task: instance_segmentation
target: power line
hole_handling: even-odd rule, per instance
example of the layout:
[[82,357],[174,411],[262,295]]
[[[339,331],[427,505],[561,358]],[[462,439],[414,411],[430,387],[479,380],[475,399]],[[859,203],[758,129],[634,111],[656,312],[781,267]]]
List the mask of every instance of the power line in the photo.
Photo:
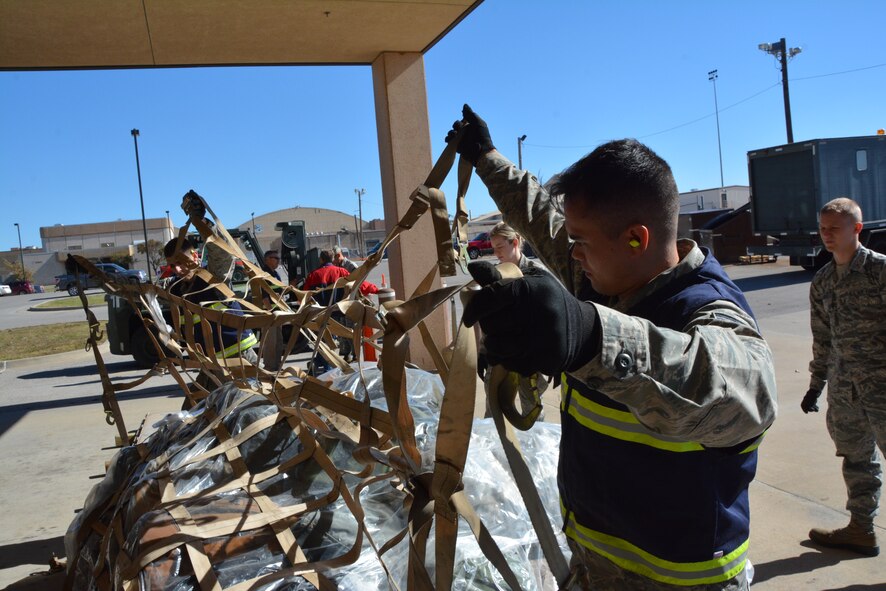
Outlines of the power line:
[[[710,113],[705,115],[669,128],[652,133],[639,136],[635,139],[640,139],[654,136],[669,132],[704,120],[715,115],[717,113]],[[561,145],[547,145],[525,142],[524,145],[535,147],[558,149],[575,149],[595,147],[600,144],[599,142],[592,144],[567,146]],[[752,99],[782,84],[778,82],[770,86],[743,99],[722,108],[720,112],[726,111]]]
[[[637,139],[647,138],[665,133],[693,124],[716,115],[716,113],[711,113],[696,119],[664,130],[641,136],[638,136]],[[720,113],[726,111],[752,99],[782,84],[778,82],[744,99],[720,109]]]
[[813,79],[826,77],[840,75],[873,69],[877,68],[886,67],[886,63],[883,63],[875,65],[859,68],[836,72],[824,74],[795,78],[791,79],[796,81]]
[[[886,67],[886,63],[882,63],[875,65],[824,74],[794,78],[790,81],[800,81],[846,74],[878,68]],[[663,130],[640,136],[636,136],[636,139],[641,139],[663,134],[700,122],[715,115],[717,113],[711,113]],[[604,139],[592,144],[576,145],[546,145],[527,142],[522,143],[526,146],[553,149],[583,149],[597,147],[602,141],[608,141]],[[720,109],[721,113],[742,104],[781,85],[780,81],[747,97]]]

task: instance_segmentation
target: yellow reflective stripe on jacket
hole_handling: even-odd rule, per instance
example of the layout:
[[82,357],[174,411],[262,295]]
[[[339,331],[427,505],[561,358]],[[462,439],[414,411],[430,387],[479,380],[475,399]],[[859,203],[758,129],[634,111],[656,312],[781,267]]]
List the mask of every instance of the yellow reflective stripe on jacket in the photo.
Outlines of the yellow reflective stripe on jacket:
[[724,556],[705,561],[686,563],[673,562],[657,557],[625,540],[584,527],[577,523],[571,513],[567,514],[561,503],[561,512],[563,510],[566,535],[589,550],[605,557],[624,569],[663,583],[682,586],[711,584],[731,580],[744,569],[747,559],[749,541],[745,540],[739,547]]
[[[228,309],[223,303],[219,303],[217,302],[206,307],[215,310],[220,310],[224,311]],[[197,324],[201,322],[202,318],[199,313],[194,313],[192,316],[193,324]]]
[[[564,400],[569,399],[569,408],[565,409],[578,423],[587,428],[607,436],[622,440],[650,446],[659,449],[675,452],[688,452],[703,451],[704,447],[698,443],[690,442],[652,432],[640,423],[630,412],[609,408],[599,404],[581,395],[574,387],[571,391],[571,396],[565,395]],[[563,388],[565,392],[570,387],[564,381]]]
[[242,351],[249,349],[257,345],[258,340],[254,333],[253,333],[239,342],[226,348],[221,352],[217,354],[217,358],[227,358],[232,357],[238,354]]
[[739,453],[744,454],[750,453],[754,451],[759,447],[763,440],[766,434],[765,430],[764,432],[751,442],[746,448],[742,449]]
[[[705,449],[702,445],[655,433],[648,429],[630,412],[606,407],[585,397],[574,388],[570,388],[564,378],[561,390],[561,411],[567,398],[569,402],[568,414],[583,426],[604,435],[622,440],[650,446],[661,450],[676,452],[686,452],[701,451]],[[765,432],[738,453],[745,454],[755,451],[762,442]]]

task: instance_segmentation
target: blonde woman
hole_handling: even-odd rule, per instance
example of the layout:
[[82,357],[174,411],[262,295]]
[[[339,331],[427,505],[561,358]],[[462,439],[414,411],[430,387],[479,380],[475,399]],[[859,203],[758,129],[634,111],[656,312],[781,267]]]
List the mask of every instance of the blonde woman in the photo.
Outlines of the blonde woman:
[[[492,245],[494,254],[498,259],[500,263],[512,263],[518,266],[522,272],[526,273],[527,269],[531,268],[541,270],[541,266],[535,264],[523,254],[523,238],[510,226],[503,222],[498,222],[490,232],[490,241]],[[525,415],[534,405],[534,395],[521,388],[519,394],[522,410]],[[537,374],[532,377],[532,388],[536,390],[539,396],[544,393],[547,387],[544,376]],[[478,356],[478,373],[481,379],[485,379],[485,374],[488,368],[488,363],[482,348]],[[536,420],[544,420],[544,411],[543,407]],[[477,326],[477,334],[481,336],[481,332]],[[486,416],[490,416],[488,406]]]
[[522,270],[531,267],[537,266],[523,254],[523,238],[510,226],[503,222],[498,222],[490,232],[490,241],[492,245],[494,254],[498,259],[500,263],[510,262],[516,265]]

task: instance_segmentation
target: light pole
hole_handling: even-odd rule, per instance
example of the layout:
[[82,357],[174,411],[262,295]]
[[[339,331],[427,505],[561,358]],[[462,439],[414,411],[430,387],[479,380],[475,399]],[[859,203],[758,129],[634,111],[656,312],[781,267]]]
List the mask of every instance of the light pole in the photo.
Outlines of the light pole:
[[359,224],[357,236],[358,243],[358,252],[360,256],[363,256],[364,245],[363,238],[363,231],[362,226],[363,222],[362,217],[362,197],[365,193],[364,187],[359,189],[353,189],[358,198],[358,210]]
[[717,130],[718,148],[720,169],[721,189],[721,202],[722,198],[724,184],[723,167],[721,144],[719,120],[719,115],[716,86],[716,81],[718,77],[718,70],[714,69],[708,73],[708,78],[713,84],[715,104],[715,110]]
[[144,237],[144,245],[148,278],[148,282],[152,284],[151,269],[148,254],[148,238],[145,215],[142,186],[140,171],[140,166],[138,148],[137,138],[139,135],[139,129],[132,129],[131,134],[134,140],[135,151],[139,191],[140,197],[141,213]]
[[781,68],[784,103],[787,138],[788,143],[793,143],[793,138],[788,81],[788,71],[787,64],[788,58],[792,58],[801,53],[802,49],[798,47],[788,49],[785,38],[781,38],[778,42],[772,43],[762,43],[758,45],[759,49],[774,56],[779,60]]
[[167,226],[170,232],[170,237],[166,238],[165,232],[164,235],[164,239],[166,240],[171,239],[173,231],[172,232],[172,227],[170,215],[169,210],[165,210],[166,217],[167,221]]
[[525,134],[517,138],[518,150],[518,168],[522,171],[522,145],[528,135]]
[[255,230],[255,225],[254,216],[254,212],[251,212],[252,228],[252,233],[254,238],[256,233]]
[[25,270],[25,266],[24,262],[20,231],[20,227],[19,223],[13,223],[17,229],[19,247],[21,266],[21,274],[20,281],[26,281]]

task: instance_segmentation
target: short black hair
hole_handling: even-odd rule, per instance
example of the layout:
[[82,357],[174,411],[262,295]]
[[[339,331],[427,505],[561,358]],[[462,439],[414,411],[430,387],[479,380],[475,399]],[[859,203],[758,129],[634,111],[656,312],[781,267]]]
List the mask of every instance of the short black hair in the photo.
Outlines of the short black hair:
[[333,258],[332,251],[324,249],[319,252],[319,258],[322,263],[327,263],[332,262]]
[[[176,254],[176,246],[178,242],[178,238],[176,237],[168,241],[163,248],[164,257],[169,258]],[[193,249],[196,249],[196,244],[187,236],[182,239],[181,247],[178,252],[186,252]]]
[[264,252],[264,258],[275,257],[279,258],[279,254],[277,250],[275,249],[271,249]]
[[579,198],[595,214],[611,222],[612,235],[616,235],[629,225],[639,223],[656,229],[663,239],[676,239],[679,210],[679,194],[670,166],[650,148],[634,139],[621,139],[603,144],[558,175],[548,186],[549,194],[559,197],[563,203]]

